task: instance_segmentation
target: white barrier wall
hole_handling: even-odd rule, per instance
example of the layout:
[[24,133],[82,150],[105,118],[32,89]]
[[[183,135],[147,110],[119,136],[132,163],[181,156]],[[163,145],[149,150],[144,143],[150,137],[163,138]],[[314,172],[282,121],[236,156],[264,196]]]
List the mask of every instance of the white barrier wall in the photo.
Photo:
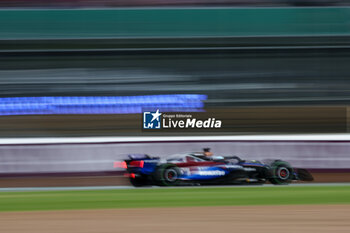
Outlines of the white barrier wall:
[[289,161],[294,167],[309,168],[326,168],[345,169],[350,168],[350,136],[346,135],[301,135],[289,136],[277,135],[275,136],[218,136],[196,137],[141,137],[119,138],[64,138],[56,139],[52,138],[38,139],[0,139],[0,173],[26,173],[55,172],[88,172],[115,171],[112,161],[125,159],[127,154],[136,153],[144,153],[154,156],[162,157],[177,153],[199,151],[209,146],[216,155],[237,155],[245,159],[255,159],[259,160],[277,158]]

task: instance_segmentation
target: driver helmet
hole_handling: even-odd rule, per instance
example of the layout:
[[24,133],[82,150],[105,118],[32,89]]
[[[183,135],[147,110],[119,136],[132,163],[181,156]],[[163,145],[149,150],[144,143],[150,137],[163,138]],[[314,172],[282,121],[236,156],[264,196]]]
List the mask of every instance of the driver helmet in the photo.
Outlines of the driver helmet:
[[203,148],[203,152],[204,156],[213,156],[213,154],[210,150],[210,148]]

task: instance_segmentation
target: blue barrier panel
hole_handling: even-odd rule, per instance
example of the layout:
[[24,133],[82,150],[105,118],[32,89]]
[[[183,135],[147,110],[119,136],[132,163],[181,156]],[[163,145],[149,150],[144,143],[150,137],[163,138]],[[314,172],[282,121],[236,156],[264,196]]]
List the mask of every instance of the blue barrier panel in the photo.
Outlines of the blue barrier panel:
[[172,95],[159,95],[137,96],[90,96],[68,97],[20,97],[0,98],[0,115],[36,115],[59,114],[123,114],[140,113],[147,109],[162,109],[162,111],[169,112],[181,111],[185,112],[192,111],[200,111],[204,106],[203,100],[206,100],[207,96],[205,95],[189,94],[176,94]]

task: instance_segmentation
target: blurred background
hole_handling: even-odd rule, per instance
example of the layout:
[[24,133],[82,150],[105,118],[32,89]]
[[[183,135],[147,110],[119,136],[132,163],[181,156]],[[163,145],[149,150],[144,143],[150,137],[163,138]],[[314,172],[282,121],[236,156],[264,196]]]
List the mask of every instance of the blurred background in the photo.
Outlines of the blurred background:
[[130,6],[133,7],[156,6],[154,7],[163,6],[232,6],[299,6],[316,6],[339,5],[346,5],[350,2],[347,0],[165,0],[167,1],[161,0],[45,0],[1,0],[0,2],[2,7],[126,7]]
[[[0,138],[14,138],[108,136],[242,135],[255,134],[349,133],[350,67],[350,0],[340,0],[140,0],[0,0]],[[117,146],[93,145],[86,146],[38,145],[33,141],[28,145],[9,145],[3,141],[0,151],[3,174],[23,176],[37,172],[111,172],[113,159],[120,159]],[[235,151],[250,159],[282,155],[302,167],[315,169],[340,168],[346,173],[348,168],[347,141],[342,144],[286,144],[272,144],[264,151],[260,145],[230,144],[224,151],[219,145],[210,145],[223,153]],[[141,131],[143,108],[165,108],[171,112],[196,112],[204,118],[214,117],[223,121],[221,130],[151,131]],[[147,147],[140,145],[119,149],[124,153],[143,152]],[[164,155],[165,146],[154,147],[150,145],[149,150],[157,155]],[[207,144],[201,143],[187,146],[187,150],[198,150]],[[338,156],[336,164],[329,156]],[[307,162],[316,159],[321,162],[317,164]],[[1,180],[8,185],[13,185],[12,181]],[[285,146],[289,148],[288,153],[283,152]],[[182,146],[173,144],[174,150]]]
[[[161,135],[173,135],[177,132],[145,132],[140,129],[142,107],[157,107],[161,101],[173,111],[203,111],[202,118],[213,117],[223,120],[223,129],[210,132],[207,134],[307,133],[348,132],[348,102],[350,98],[350,61],[349,52],[350,14],[349,1],[323,0],[219,0],[165,0],[52,0],[48,1],[34,0],[0,0],[0,29],[0,137],[114,136]],[[185,133],[195,135],[203,133],[192,130]],[[171,100],[166,99],[174,95],[184,95]],[[186,99],[185,95],[191,96],[191,105]]]

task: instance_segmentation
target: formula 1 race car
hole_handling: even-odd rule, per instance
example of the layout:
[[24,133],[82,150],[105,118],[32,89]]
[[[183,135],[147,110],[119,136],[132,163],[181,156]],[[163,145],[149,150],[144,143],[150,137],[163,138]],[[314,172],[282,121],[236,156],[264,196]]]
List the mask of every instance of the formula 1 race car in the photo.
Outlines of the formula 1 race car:
[[203,153],[189,153],[174,155],[166,159],[162,159],[157,157],[151,157],[145,154],[138,154],[128,155],[129,159],[122,162],[115,162],[114,167],[122,167],[126,169],[126,175],[130,178],[130,182],[137,187],[149,185],[157,185],[161,186],[217,184],[221,185],[230,184],[247,184],[249,183],[262,184],[268,181],[275,185],[287,184],[294,180],[312,181],[313,177],[307,170],[294,168],[287,162],[280,160],[273,160],[262,162],[254,160],[243,160],[236,156],[226,157],[204,156]]

